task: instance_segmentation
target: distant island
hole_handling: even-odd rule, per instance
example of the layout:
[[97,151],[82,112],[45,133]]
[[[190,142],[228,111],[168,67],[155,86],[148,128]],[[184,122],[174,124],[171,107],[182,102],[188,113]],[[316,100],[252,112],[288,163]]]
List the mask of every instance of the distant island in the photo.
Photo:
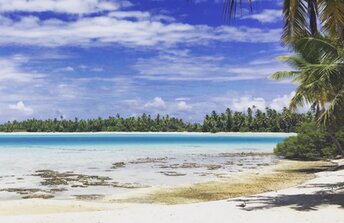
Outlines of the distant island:
[[302,123],[314,121],[314,115],[310,112],[305,114],[291,113],[285,107],[281,113],[273,109],[267,108],[263,111],[254,107],[250,107],[244,112],[233,111],[229,108],[224,112],[219,114],[214,111],[207,115],[201,123],[190,123],[178,118],[172,117],[168,115],[163,116],[158,114],[154,117],[144,114],[138,117],[132,117],[124,118],[119,115],[109,117],[105,119],[99,118],[86,120],[82,119],[67,120],[62,117],[53,119],[43,120],[31,119],[24,121],[10,121],[0,125],[0,132],[211,132],[213,133],[220,132],[294,132]]

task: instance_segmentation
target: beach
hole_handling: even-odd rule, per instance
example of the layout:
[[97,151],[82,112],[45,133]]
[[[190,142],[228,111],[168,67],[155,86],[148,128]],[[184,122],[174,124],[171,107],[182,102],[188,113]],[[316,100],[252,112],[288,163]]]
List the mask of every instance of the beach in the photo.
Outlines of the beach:
[[344,213],[343,208],[343,187],[342,180],[344,176],[344,170],[336,171],[324,171],[316,174],[316,178],[308,181],[300,185],[286,189],[250,196],[211,202],[204,202],[189,204],[170,205],[156,204],[114,203],[76,201],[28,200],[0,202],[0,218],[1,222],[12,222],[35,223],[41,222],[50,223],[64,222],[91,223],[101,222],[102,223],[119,222],[123,223],[142,222],[165,222],[169,223],[180,222],[200,223],[207,222],[226,222],[230,221],[239,222],[249,222],[256,223],[271,222],[291,223],[292,222],[308,222],[323,223],[325,218],[327,222],[335,223],[343,222]]
[[[251,222],[262,222],[264,216],[277,217],[282,213],[300,216],[303,222],[317,215],[309,215],[309,211],[336,213],[333,217],[334,222],[343,215],[342,211],[335,211],[343,206],[337,198],[342,191],[340,184],[344,171],[333,171],[340,161],[318,161],[310,162],[282,160],[271,153],[273,146],[289,134],[205,134],[167,133],[163,134],[153,133],[59,134],[2,134],[0,163],[4,164],[0,171],[0,222],[75,222],[79,223],[118,222],[162,222],[179,222],[187,220],[189,222],[224,222],[228,219],[244,219]],[[290,217],[279,222],[292,222]],[[304,199],[309,199],[308,204],[303,204]]]

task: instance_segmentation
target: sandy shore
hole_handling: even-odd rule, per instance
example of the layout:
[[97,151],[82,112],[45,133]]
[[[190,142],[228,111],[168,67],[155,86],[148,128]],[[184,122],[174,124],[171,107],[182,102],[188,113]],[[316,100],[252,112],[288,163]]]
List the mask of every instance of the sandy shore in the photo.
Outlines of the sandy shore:
[[220,201],[173,205],[151,204],[132,204],[100,202],[92,201],[92,202],[52,200],[26,200],[6,201],[0,202],[0,222],[12,223],[36,223],[40,222],[49,223],[68,223],[72,222],[81,223],[110,223],[118,222],[123,223],[146,222],[154,223],[157,222],[172,223],[186,222],[190,223],[221,222],[246,222],[257,223],[276,222],[280,223],[303,222],[321,223],[325,222],[343,222],[344,216],[344,170],[328,171],[317,173],[317,177],[301,185],[282,190],[260,194],[252,196]]

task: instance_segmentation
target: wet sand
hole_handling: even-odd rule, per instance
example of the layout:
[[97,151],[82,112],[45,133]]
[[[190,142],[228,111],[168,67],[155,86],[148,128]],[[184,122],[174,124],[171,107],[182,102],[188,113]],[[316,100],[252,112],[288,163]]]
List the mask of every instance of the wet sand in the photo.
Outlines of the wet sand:
[[35,151],[30,148],[31,154],[22,151],[5,154],[0,158],[4,166],[0,171],[0,201],[38,198],[62,200],[86,200],[92,198],[100,198],[108,196],[123,196],[134,193],[140,193],[148,188],[153,190],[163,187],[174,187],[224,179],[229,179],[249,172],[253,170],[259,172],[262,168],[273,165],[278,161],[272,154],[266,153],[173,153],[158,153],[151,157],[152,153],[124,154],[120,151],[102,150],[91,151],[87,150],[63,150]]

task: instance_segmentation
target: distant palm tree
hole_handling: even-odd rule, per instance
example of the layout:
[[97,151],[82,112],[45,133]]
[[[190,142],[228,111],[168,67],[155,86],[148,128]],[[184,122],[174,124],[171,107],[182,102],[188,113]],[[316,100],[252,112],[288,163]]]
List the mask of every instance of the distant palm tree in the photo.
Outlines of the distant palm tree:
[[[330,132],[334,132],[344,124],[344,49],[339,45],[338,41],[322,36],[319,34],[314,37],[306,37],[294,42],[294,50],[296,54],[292,56],[279,57],[286,62],[295,70],[291,71],[283,71],[273,74],[271,78],[278,80],[290,78],[299,85],[294,96],[291,101],[289,109],[294,110],[298,107],[307,104],[311,104],[315,107],[319,107],[321,111],[318,117],[318,122]],[[333,138],[338,149],[343,150],[337,140]]]
[[[344,0],[284,0],[283,12],[284,22],[284,27],[282,37],[283,42],[288,44],[292,43],[296,40],[305,36],[316,36],[319,30],[328,33],[333,38],[338,38],[344,44]],[[238,7],[243,8],[243,1],[247,2],[252,10],[253,0],[225,0],[225,12],[231,17],[235,15]],[[317,24],[319,20],[321,24]]]

